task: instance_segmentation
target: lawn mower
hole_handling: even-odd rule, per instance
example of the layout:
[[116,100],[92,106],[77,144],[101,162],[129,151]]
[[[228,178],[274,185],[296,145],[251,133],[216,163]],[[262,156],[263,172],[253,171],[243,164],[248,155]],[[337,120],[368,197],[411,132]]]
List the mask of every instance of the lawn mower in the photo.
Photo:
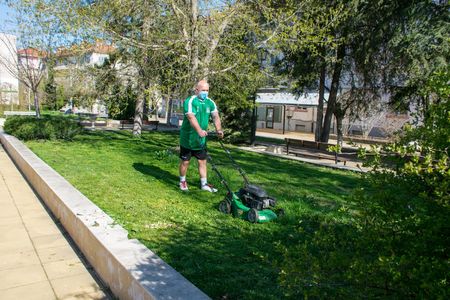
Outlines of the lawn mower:
[[[215,163],[208,152],[207,159],[213,170],[218,176],[221,182],[228,192],[224,200],[219,203],[219,211],[228,214],[232,213],[234,217],[237,217],[248,221],[252,223],[262,223],[271,221],[277,218],[277,212],[279,217],[284,214],[284,210],[278,209],[276,214],[273,209],[276,204],[276,199],[269,196],[265,190],[257,185],[251,184],[248,178],[243,170],[232,157],[229,150],[224,145],[222,141],[218,139],[220,145],[230,160],[232,165],[240,174],[243,177],[245,185],[236,192],[233,192],[226,180],[220,172]],[[215,136],[215,133],[208,133],[208,136]]]

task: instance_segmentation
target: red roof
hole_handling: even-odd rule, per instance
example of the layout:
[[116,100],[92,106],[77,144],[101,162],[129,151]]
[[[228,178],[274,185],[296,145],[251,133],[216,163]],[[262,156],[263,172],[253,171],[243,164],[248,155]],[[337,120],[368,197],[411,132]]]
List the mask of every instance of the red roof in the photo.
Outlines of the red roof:
[[104,54],[108,54],[112,53],[115,49],[115,47],[111,45],[107,45],[103,43],[97,42],[95,46],[91,48],[93,48],[93,52],[96,53]]
[[47,56],[45,51],[40,51],[34,48],[26,48],[24,49],[19,49],[17,52],[19,56],[22,56],[32,58],[38,58]]
[[107,54],[111,53],[115,50],[115,46],[105,44],[99,41],[97,41],[95,45],[90,44],[86,43],[82,43],[81,45],[73,45],[69,48],[63,47],[58,48],[57,51],[56,55],[59,56],[66,56],[79,55],[83,53],[94,53]]

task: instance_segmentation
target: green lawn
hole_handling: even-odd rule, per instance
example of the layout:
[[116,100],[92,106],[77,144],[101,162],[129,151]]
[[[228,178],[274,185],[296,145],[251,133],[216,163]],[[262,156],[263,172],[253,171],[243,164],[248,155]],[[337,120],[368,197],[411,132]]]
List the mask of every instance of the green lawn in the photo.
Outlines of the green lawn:
[[[138,239],[211,297],[217,299],[278,299],[285,296],[279,282],[280,271],[277,267],[283,258],[279,249],[297,245],[304,237],[294,233],[303,220],[318,216],[338,222],[345,222],[348,212],[344,207],[351,207],[348,197],[351,192],[361,181],[358,174],[317,167],[308,164],[232,149],[233,156],[246,171],[251,181],[265,187],[267,191],[278,199],[278,205],[286,210],[286,216],[272,223],[254,224],[220,213],[216,208],[225,195],[225,189],[221,187],[217,195],[200,191],[195,159],[191,163],[187,179],[191,189],[187,194],[178,190],[178,157],[174,150],[178,142],[178,135],[173,133],[145,132],[140,139],[133,138],[128,131],[104,132],[96,131],[77,136],[73,142],[59,141],[46,142],[34,141],[26,143],[33,151],[120,224],[128,230],[131,238]],[[219,166],[236,191],[242,184],[242,178],[229,166]],[[210,143],[210,153],[218,162],[227,162],[226,157],[216,143]],[[219,186],[218,178],[209,170],[209,182]]]

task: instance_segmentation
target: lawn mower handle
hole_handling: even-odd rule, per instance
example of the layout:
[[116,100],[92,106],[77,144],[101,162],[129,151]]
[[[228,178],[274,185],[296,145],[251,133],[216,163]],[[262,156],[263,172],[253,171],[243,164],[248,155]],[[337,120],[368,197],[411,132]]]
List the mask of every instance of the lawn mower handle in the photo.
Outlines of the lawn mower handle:
[[[231,155],[230,151],[227,149],[223,143],[221,138],[218,138],[218,142],[220,143],[221,147],[224,151],[230,160],[234,168],[237,169],[240,174],[243,178],[245,182],[246,186],[250,184],[249,180],[244,171],[237,163]],[[207,132],[209,137],[210,136],[213,137],[218,137],[217,132],[213,131],[209,131],[211,132]]]

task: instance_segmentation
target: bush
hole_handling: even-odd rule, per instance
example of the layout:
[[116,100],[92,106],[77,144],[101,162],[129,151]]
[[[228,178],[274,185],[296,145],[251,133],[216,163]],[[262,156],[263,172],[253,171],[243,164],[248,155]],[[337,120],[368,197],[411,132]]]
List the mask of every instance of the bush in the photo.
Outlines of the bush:
[[22,140],[44,139],[53,140],[58,139],[71,140],[76,135],[82,131],[82,126],[75,121],[63,116],[44,116],[38,119],[39,118],[28,116],[12,116],[7,118],[4,127],[5,132],[14,136]]
[[[427,98],[433,100],[420,127],[406,129],[400,142],[372,149],[372,159],[367,162],[373,169],[364,176],[366,187],[357,190],[353,197],[354,203],[347,223],[323,219],[303,220],[291,235],[302,237],[304,241],[295,245],[280,246],[281,258],[277,266],[280,271],[280,283],[285,289],[286,296],[297,299],[314,297],[321,298],[357,299],[362,298],[404,299],[408,298],[429,299],[448,299],[450,295],[449,275],[450,231],[450,171],[449,167],[450,99],[449,72],[444,72],[433,77],[428,86]],[[386,164],[386,157],[395,158]]]

